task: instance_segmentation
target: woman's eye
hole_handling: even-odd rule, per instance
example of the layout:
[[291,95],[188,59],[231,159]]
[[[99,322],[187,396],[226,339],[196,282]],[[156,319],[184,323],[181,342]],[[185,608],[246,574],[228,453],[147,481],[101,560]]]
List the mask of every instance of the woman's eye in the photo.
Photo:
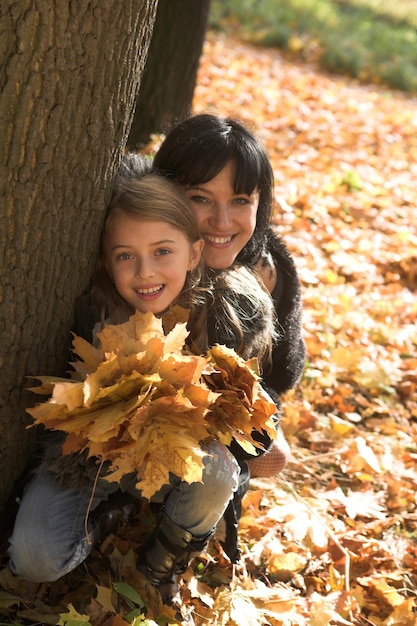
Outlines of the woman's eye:
[[233,200],[233,204],[244,205],[249,204],[249,198],[243,197],[238,197]]
[[192,195],[191,197],[190,195],[190,200],[196,203],[203,204],[208,202],[208,200],[206,197],[198,195]]
[[155,254],[158,256],[166,256],[164,255],[170,254],[171,251],[169,249],[165,249],[164,248],[156,250]]

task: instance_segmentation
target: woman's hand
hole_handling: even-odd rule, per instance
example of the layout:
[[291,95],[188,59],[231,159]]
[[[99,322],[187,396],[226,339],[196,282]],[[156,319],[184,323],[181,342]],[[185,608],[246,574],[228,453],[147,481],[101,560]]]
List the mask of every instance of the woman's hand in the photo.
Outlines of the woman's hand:
[[262,258],[255,267],[257,274],[262,280],[266,289],[272,294],[277,282],[277,271],[274,263],[273,262],[272,258]]

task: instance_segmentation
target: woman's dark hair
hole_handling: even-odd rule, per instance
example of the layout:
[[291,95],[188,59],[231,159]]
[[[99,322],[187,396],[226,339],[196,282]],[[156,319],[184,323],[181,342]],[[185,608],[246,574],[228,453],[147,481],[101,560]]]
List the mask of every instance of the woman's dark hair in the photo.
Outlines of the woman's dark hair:
[[152,171],[153,167],[153,162],[151,157],[143,155],[140,153],[128,152],[123,155],[114,185],[115,190],[127,180],[138,179]]
[[264,148],[261,143],[252,132],[236,119],[207,114],[199,114],[191,117],[180,123],[169,132],[154,158],[154,168],[167,177],[173,180],[185,188],[208,182],[218,175],[231,160],[235,165],[234,193],[251,194],[256,188],[259,192],[259,204],[255,229],[253,235],[237,257],[236,261],[253,267],[265,253],[272,211],[274,177],[272,168]]

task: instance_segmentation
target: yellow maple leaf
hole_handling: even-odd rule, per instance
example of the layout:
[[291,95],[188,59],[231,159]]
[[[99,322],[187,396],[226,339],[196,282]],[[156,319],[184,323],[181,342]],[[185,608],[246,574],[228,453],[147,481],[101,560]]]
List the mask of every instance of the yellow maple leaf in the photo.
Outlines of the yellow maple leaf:
[[127,399],[139,393],[145,389],[152,389],[160,383],[160,378],[158,374],[143,375],[136,371],[125,373],[121,370],[118,378],[114,379],[111,383],[108,380],[106,385],[100,382],[100,377],[96,377],[94,373],[88,376],[84,384],[84,405],[93,409],[98,405],[101,406],[123,399]]
[[207,416],[210,432],[224,443],[228,445],[233,437],[248,453],[256,454],[256,448],[262,448],[261,444],[253,439],[253,431],[266,432],[273,440],[276,436],[276,431],[272,417],[277,412],[277,407],[261,388],[256,358],[246,361],[236,355],[233,350],[224,346],[216,345],[207,352],[212,366],[202,374],[209,387],[220,395],[210,407],[210,411]]
[[83,623],[90,624],[90,620],[88,615],[78,613],[72,604],[69,604],[67,608],[68,608],[68,613],[60,614],[60,618],[58,622],[58,626],[64,626],[72,621],[78,624]]
[[208,437],[204,422],[204,410],[195,408],[180,394],[176,396],[159,398],[139,409],[131,418],[127,427],[127,432],[131,437],[131,443],[113,455],[111,451],[107,456],[113,461],[112,466],[118,469],[108,476],[109,480],[119,480],[123,475],[137,471],[138,479],[137,486],[145,497],[149,497],[169,481],[169,473],[171,472],[188,482],[202,481],[202,458],[204,454],[198,441]]
[[70,362],[74,369],[78,372],[83,380],[88,373],[95,371],[102,360],[103,356],[102,350],[95,347],[81,337],[73,334],[73,352],[80,357],[81,361]]
[[279,575],[279,580],[288,580],[297,572],[302,570],[306,566],[307,560],[304,555],[292,551],[290,552],[285,552],[279,554],[275,553],[268,555],[268,570],[272,573]]
[[184,346],[185,341],[188,335],[189,334],[187,330],[186,323],[178,323],[173,329],[169,331],[165,337],[164,346],[164,355],[173,353],[180,352]]
[[96,410],[97,418],[92,420],[91,424],[88,430],[88,437],[90,441],[98,443],[106,441],[113,437],[120,438],[121,431],[126,430],[126,423],[130,424],[131,415],[141,406],[149,402],[151,398],[151,394],[145,391],[143,394],[135,395],[127,401],[120,401],[102,409]]
[[86,450],[89,457],[94,457],[106,467],[105,479],[118,482],[124,475],[137,474],[137,486],[145,497],[150,497],[168,482],[172,473],[187,482],[202,481],[203,455],[201,442],[216,437],[228,445],[233,437],[252,454],[256,453],[255,446],[259,446],[252,438],[254,428],[275,433],[270,417],[277,408],[264,395],[260,386],[256,360],[244,361],[233,350],[217,345],[204,356],[188,353],[184,345],[188,334],[184,320],[188,313],[177,307],[165,321],[152,315],[136,312],[125,324],[105,325],[98,335],[102,347],[98,350],[80,338],[74,337],[74,351],[81,360],[73,364],[82,381],[44,378],[40,387],[44,391],[52,391],[51,399],[28,410],[36,423],[67,433],[63,449],[64,454]]
[[157,318],[150,312],[143,314],[137,311],[125,323],[113,325],[107,324],[97,335],[104,353],[121,353],[125,355],[133,354],[144,351],[149,341],[154,338],[163,339],[164,335],[161,319]]
[[185,355],[179,354],[175,356],[171,354],[166,356],[160,361],[158,371],[161,378],[166,381],[177,387],[187,384],[193,384],[198,382],[207,363],[206,358],[193,355]]
[[67,382],[61,382],[55,383],[52,394],[52,399],[55,404],[60,404],[65,405],[68,409],[70,411],[76,408],[83,406],[84,399],[83,386],[82,382],[65,381]]
[[67,417],[67,407],[64,405],[59,405],[50,401],[25,409],[34,419],[34,422],[31,426],[43,424],[48,428],[58,428]]
[[173,328],[177,325],[186,325],[189,319],[189,310],[183,308],[183,307],[177,305],[170,308],[162,317],[162,322],[164,331],[167,336]]
[[113,589],[105,587],[101,585],[97,585],[97,591],[96,600],[103,608],[107,612],[112,613],[116,613],[116,610],[113,604]]
[[48,376],[41,376],[33,377],[29,377],[40,381],[42,383],[35,387],[28,387],[27,390],[31,391],[40,395],[51,395],[55,384],[61,382],[68,382],[67,378],[54,377]]

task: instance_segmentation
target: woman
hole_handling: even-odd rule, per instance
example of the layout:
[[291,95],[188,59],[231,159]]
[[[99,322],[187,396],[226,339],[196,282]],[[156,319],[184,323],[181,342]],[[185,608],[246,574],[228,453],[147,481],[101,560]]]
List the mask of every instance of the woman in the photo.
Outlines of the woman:
[[[236,263],[255,269],[272,296],[275,307],[280,338],[274,347],[271,367],[263,375],[264,384],[277,402],[280,395],[295,386],[302,374],[305,357],[305,346],[301,333],[301,318],[302,314],[300,285],[294,263],[284,243],[272,228],[273,193],[274,179],[272,167],[261,143],[253,133],[237,120],[209,114],[200,114],[189,118],[179,124],[168,133],[154,159],[154,168],[182,186],[195,212],[201,235],[205,241],[203,258],[206,265],[215,269],[224,269]],[[266,455],[249,462],[252,475],[272,476],[285,467],[289,456],[289,447],[280,430],[277,442]]]

